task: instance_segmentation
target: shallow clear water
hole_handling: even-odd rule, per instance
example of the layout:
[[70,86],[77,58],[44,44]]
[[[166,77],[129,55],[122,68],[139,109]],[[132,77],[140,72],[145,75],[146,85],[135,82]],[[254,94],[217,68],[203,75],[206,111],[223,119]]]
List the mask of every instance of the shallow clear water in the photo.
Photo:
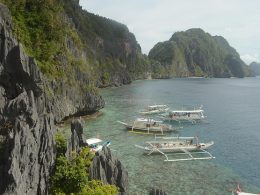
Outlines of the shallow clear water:
[[[112,141],[111,148],[114,154],[118,156],[129,172],[130,193],[146,194],[149,189],[154,186],[164,189],[169,194],[186,194],[199,195],[228,194],[227,189],[236,187],[236,182],[240,182],[244,191],[255,193],[260,193],[260,99],[260,77],[255,78],[235,79],[184,79],[162,80],[137,81],[132,84],[118,88],[106,89],[101,91],[106,102],[106,107],[102,110],[103,115],[94,120],[87,121],[85,129],[85,134],[89,137],[98,136],[104,139],[108,139]],[[207,160],[180,162],[164,162],[164,157],[160,155],[147,156],[142,154],[142,151],[134,147],[134,144],[141,144],[145,141],[153,139],[153,136],[136,134],[126,131],[123,126],[117,123],[116,120],[128,121],[139,115],[138,111],[147,106],[155,103],[160,104],[167,104],[173,109],[203,105],[207,119],[205,123],[193,125],[181,125],[184,127],[179,134],[181,136],[199,136],[201,141],[209,141],[213,140],[215,144],[209,151],[217,158],[212,160]]]

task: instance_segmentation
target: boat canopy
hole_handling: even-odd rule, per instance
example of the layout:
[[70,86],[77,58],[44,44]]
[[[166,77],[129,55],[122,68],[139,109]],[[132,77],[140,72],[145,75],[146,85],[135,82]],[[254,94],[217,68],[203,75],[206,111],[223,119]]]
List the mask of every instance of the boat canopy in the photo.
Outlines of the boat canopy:
[[172,113],[200,113],[204,111],[204,110],[199,109],[197,110],[177,110],[169,111]]
[[174,139],[181,140],[179,139],[186,140],[196,139],[199,138],[195,136],[193,137],[167,137],[155,136],[155,139],[160,139],[169,140]]
[[90,145],[102,142],[102,140],[97,138],[89,138],[91,139],[87,139],[86,142],[89,146]]
[[158,108],[167,107],[167,105],[154,105],[150,106],[147,107],[151,108]]
[[153,120],[155,119],[149,118],[138,118],[134,121],[143,122],[147,122],[154,123],[154,122],[158,123],[162,123],[164,121]]

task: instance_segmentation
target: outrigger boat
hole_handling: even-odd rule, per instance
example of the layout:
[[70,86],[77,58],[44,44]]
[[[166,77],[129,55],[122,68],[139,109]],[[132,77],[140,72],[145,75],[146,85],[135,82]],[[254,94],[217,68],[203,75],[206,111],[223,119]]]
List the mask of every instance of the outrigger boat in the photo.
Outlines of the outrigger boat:
[[164,113],[168,111],[169,109],[170,108],[166,105],[151,105],[153,106],[149,106],[145,109],[139,112],[141,114],[147,115],[149,114],[153,114]]
[[163,121],[158,121],[153,119],[145,118],[137,118],[133,123],[129,124],[121,121],[117,121],[118,123],[123,124],[126,128],[127,129],[133,132],[142,132],[146,134],[163,134],[167,132],[171,132],[176,131],[179,129],[177,128],[173,128],[171,125],[163,124]]
[[90,151],[95,152],[101,151],[103,147],[107,146],[108,147],[111,143],[111,141],[102,141],[101,139],[95,138],[89,138],[91,139],[87,139],[86,142],[89,147],[90,147]]
[[176,121],[180,122],[181,121],[186,121],[190,122],[195,123],[204,119],[205,118],[204,113],[204,111],[201,106],[200,108],[192,110],[174,110],[170,111],[168,116],[162,116],[164,120]]
[[[154,153],[156,154],[160,154],[164,155],[166,159],[163,161],[180,161],[197,160],[212,159],[214,158],[206,149],[213,145],[214,143],[213,141],[206,143],[199,143],[197,137],[155,137],[155,140],[145,142],[146,144],[145,146],[135,145],[138,148],[143,149],[146,154],[150,155]],[[169,159],[167,153],[184,154],[188,156],[187,158],[175,159]],[[200,157],[194,157],[193,154],[205,154],[208,156]]]

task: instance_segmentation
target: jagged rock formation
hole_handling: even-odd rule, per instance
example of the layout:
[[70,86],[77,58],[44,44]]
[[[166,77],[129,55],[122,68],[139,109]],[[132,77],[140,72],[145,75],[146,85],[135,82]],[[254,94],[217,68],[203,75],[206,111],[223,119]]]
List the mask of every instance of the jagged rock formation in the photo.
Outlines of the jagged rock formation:
[[[48,189],[48,178],[55,161],[55,154],[53,133],[55,133],[55,127],[54,122],[59,121],[65,117],[72,115],[93,112],[103,107],[105,103],[100,96],[89,91],[82,92],[56,81],[49,81],[40,71],[34,58],[27,56],[21,44],[19,44],[12,32],[13,29],[11,17],[8,9],[0,3],[0,157],[0,178],[6,178],[0,180],[0,194],[46,194]],[[50,94],[49,91],[57,91],[58,88],[63,90],[58,94]]]
[[116,158],[112,156],[110,149],[106,147],[105,146],[101,152],[97,152],[95,157],[94,158],[89,170],[89,177],[90,179],[94,179],[101,180],[103,183],[116,185],[119,189],[120,194],[123,195],[127,194],[128,184],[128,174],[127,172],[120,161]]
[[0,143],[1,147],[0,176],[0,194],[45,194],[47,191],[49,172],[54,163],[55,154],[53,137],[54,129],[54,124],[53,115],[46,110],[45,106],[47,103],[43,91],[43,87],[42,76],[35,62],[32,58],[26,56],[21,45],[19,45],[12,35],[12,27],[9,12],[5,7],[0,4],[0,93],[0,133],[1,139]]
[[240,58],[239,54],[228,43],[223,37],[217,36],[212,36],[200,29],[190,29],[186,31],[174,33],[168,41],[158,43],[153,47],[149,53],[149,59],[154,60],[153,71],[155,77],[170,77],[175,76],[179,77],[194,76],[217,77],[241,77],[250,76],[251,72],[245,64]]
[[260,76],[260,63],[252,62],[249,66],[250,69],[254,72],[255,76]]
[[67,156],[71,156],[69,155],[73,152],[71,151],[76,151],[78,152],[82,146],[83,147],[86,146],[86,142],[85,141],[86,139],[84,135],[83,134],[83,129],[84,121],[80,119],[75,119],[77,120],[73,120],[71,124],[71,137],[68,141],[67,148]]

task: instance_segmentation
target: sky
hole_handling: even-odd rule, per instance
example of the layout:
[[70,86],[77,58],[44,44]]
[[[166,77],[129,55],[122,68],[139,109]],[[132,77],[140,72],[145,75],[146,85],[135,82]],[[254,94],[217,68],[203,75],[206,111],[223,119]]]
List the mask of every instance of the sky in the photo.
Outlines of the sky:
[[86,10],[92,13],[112,19],[127,25],[130,31],[134,33],[136,38],[142,49],[143,53],[148,54],[150,50],[156,43],[169,40],[173,33],[179,31],[184,31],[191,28],[201,28],[212,35],[218,35],[222,36],[228,41],[230,45],[236,49],[242,59],[248,64],[253,61],[260,62],[260,0],[80,0],[80,5]]

